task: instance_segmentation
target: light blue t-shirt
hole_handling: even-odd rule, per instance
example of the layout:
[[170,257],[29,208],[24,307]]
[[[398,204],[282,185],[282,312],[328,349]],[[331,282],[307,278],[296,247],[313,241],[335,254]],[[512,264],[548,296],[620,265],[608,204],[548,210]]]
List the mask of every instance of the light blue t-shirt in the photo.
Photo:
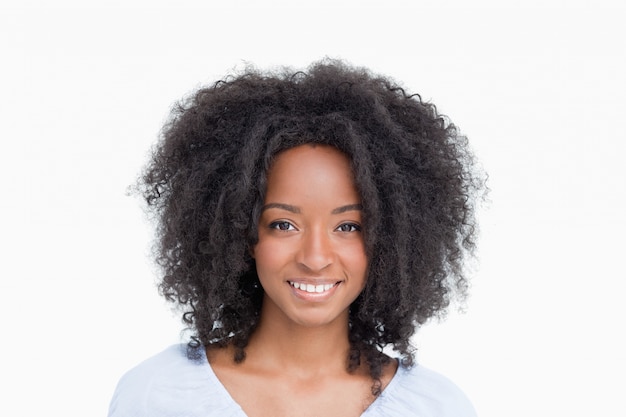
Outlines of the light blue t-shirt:
[[[206,358],[204,349],[197,349],[197,359],[188,359],[186,344],[172,346],[160,353],[148,359],[126,373],[119,382],[112,399],[108,417],[246,417],[245,413],[233,399],[216,376]],[[459,388],[443,376],[417,365],[407,368],[400,365],[395,375],[381,394],[363,413],[362,417],[412,416],[429,417],[475,417],[476,415],[471,404]]]

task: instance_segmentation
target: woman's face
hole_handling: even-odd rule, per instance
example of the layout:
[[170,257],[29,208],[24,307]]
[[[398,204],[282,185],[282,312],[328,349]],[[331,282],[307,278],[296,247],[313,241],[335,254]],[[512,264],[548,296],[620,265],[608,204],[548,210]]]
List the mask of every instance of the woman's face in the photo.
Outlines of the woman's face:
[[268,173],[266,196],[259,223],[258,242],[253,249],[258,275],[265,292],[262,311],[263,319],[282,320],[308,327],[325,325],[341,320],[347,323],[349,306],[361,292],[365,284],[368,265],[362,230],[362,212],[361,201],[355,185],[348,158],[334,147],[320,145],[302,145],[283,152],[278,155]]

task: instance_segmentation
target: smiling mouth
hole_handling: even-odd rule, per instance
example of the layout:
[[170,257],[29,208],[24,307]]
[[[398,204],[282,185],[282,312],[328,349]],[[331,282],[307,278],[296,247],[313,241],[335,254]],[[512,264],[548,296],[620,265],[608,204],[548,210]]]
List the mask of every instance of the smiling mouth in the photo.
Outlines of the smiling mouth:
[[296,282],[288,281],[291,286],[302,291],[309,293],[322,293],[330,290],[340,283],[340,281],[334,283],[322,284],[315,285]]

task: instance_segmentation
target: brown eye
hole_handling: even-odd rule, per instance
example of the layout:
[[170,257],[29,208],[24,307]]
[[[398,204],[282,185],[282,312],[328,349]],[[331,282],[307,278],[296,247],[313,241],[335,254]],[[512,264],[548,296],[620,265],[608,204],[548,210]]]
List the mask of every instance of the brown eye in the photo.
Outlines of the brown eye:
[[295,227],[290,223],[286,221],[278,221],[276,222],[272,222],[269,227],[273,229],[276,229],[282,231],[286,231],[295,230]]
[[341,225],[335,230],[337,230],[343,232],[352,232],[361,231],[361,227],[359,225],[352,223],[345,223]]

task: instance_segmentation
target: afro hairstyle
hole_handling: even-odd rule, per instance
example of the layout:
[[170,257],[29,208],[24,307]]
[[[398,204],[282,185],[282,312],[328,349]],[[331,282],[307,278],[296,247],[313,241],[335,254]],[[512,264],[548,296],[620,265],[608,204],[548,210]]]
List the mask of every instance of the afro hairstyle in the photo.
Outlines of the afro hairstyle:
[[[476,166],[465,137],[433,104],[424,102],[418,94],[409,95],[391,79],[332,59],[313,63],[305,72],[285,69],[264,72],[251,67],[196,91],[175,105],[140,180],[140,191],[157,219],[156,258],[161,270],[160,293],[180,307],[183,319],[193,333],[189,347],[234,347],[236,363],[244,360],[247,343],[258,322],[263,296],[250,250],[257,240],[257,226],[266,188],[266,175],[277,153],[304,144],[332,145],[348,156],[363,206],[364,235],[369,267],[365,288],[350,307],[348,371],[356,369],[364,358],[374,381],[378,381],[388,357],[381,350],[390,345],[409,366],[413,359],[410,339],[417,327],[432,317],[444,315],[453,296],[463,297],[468,290],[463,260],[475,250],[475,203],[485,184],[482,173]],[[372,390],[379,393],[379,383]]]

